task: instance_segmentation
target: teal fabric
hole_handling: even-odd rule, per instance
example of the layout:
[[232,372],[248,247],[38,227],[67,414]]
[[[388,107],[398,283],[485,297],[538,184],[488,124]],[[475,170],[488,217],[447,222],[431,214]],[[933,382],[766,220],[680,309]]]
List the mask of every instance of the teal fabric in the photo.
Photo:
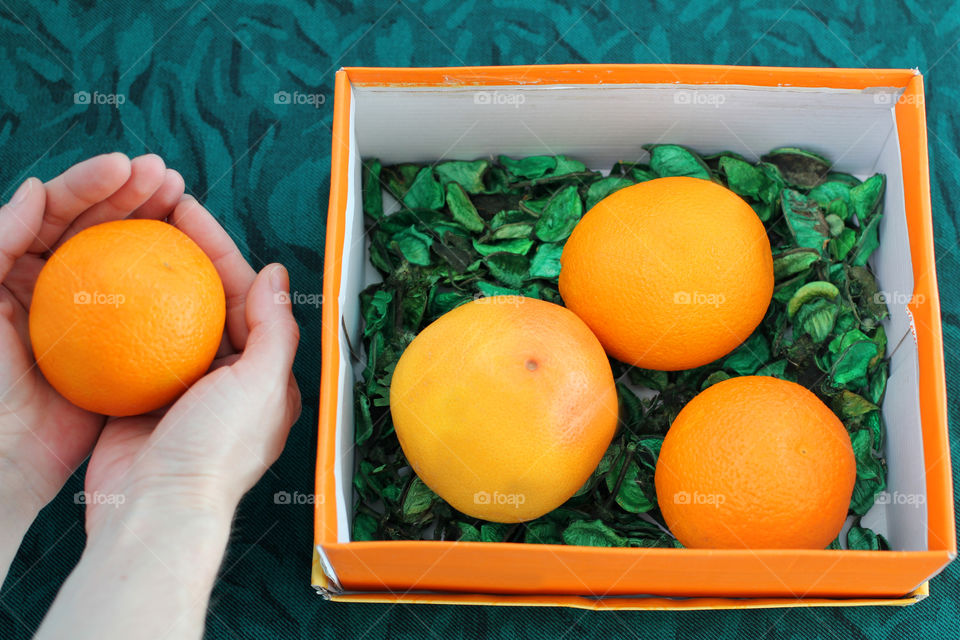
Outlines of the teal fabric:
[[[29,174],[49,178],[81,159],[105,151],[159,152],[227,228],[255,268],[280,260],[291,269],[293,289],[306,297],[295,307],[303,336],[296,367],[306,407],[281,459],[242,503],[210,611],[207,634],[212,638],[403,638],[407,637],[660,638],[677,636],[829,638],[960,637],[960,565],[955,563],[931,582],[932,597],[912,607],[667,613],[595,613],[564,609],[371,605],[326,603],[310,589],[312,518],[309,504],[276,504],[276,492],[304,495],[312,491],[321,322],[315,295],[320,293],[329,173],[334,72],[342,65],[419,66],[591,62],[653,62],[856,67],[917,67],[925,74],[934,214],[952,420],[959,419],[960,259],[957,230],[960,202],[960,110],[960,8],[913,0],[873,4],[844,0],[819,5],[812,0],[772,3],[753,0],[632,3],[613,0],[500,0],[333,2],[310,0],[276,4],[257,0],[178,0],[163,3],[0,0],[0,202]],[[82,468],[31,529],[0,596],[0,638],[29,638],[84,546],[83,509],[71,499],[81,486]],[[321,96],[300,104],[283,104],[276,92]],[[954,461],[960,461],[960,438],[954,428],[951,439]]]

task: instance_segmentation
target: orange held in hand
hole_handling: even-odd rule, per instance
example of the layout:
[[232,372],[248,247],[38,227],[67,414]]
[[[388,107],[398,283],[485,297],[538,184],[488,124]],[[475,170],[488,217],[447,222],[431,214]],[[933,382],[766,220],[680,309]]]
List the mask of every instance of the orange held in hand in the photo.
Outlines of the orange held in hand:
[[618,422],[616,389],[609,362],[599,342],[582,321],[569,310],[549,302],[516,296],[499,296],[476,300],[450,311],[421,331],[404,351],[394,371],[390,391],[390,407],[397,434],[406,457],[423,482],[454,507],[469,516],[499,522],[516,522],[534,519],[561,505],[583,485],[599,462],[612,439]]
[[56,390],[80,408],[107,415],[124,416],[148,412],[170,403],[208,370],[220,344],[225,320],[224,289],[213,263],[189,237],[168,223],[151,220],[122,220],[96,225],[77,234],[54,252],[38,277],[30,309],[29,328],[35,357],[45,377]]
[[698,367],[725,355],[742,343],[762,320],[770,302],[774,284],[772,254],[764,226],[750,206],[730,190],[708,180],[686,177],[667,177],[641,183],[613,193],[593,207],[576,226],[562,251],[559,289],[565,304],[588,324],[609,354],[628,364],[659,370],[678,370]]
[[658,504],[670,530],[686,547],[770,549],[774,548],[823,549],[837,537],[846,518],[856,478],[856,463],[849,435],[839,418],[810,391],[795,383],[765,376],[744,376],[721,381],[701,392],[680,411],[663,442],[656,467],[655,481]]

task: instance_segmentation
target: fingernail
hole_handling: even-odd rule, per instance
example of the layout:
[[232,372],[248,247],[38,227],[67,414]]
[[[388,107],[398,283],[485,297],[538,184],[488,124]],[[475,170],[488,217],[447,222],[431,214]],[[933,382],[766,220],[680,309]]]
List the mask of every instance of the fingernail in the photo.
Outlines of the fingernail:
[[9,203],[12,206],[18,206],[26,200],[32,190],[33,179],[29,178],[16,190]]
[[269,276],[272,289],[276,293],[282,292],[286,290],[286,271],[284,267],[278,264],[272,268]]

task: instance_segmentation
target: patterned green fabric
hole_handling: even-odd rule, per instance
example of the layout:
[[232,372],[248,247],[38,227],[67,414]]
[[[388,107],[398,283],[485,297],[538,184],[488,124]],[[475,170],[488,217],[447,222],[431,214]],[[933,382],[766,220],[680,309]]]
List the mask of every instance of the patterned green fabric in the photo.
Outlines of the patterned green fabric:
[[[276,504],[276,492],[304,495],[312,491],[321,322],[317,298],[321,288],[334,72],[342,65],[410,66],[588,62],[671,62],[814,66],[917,67],[925,74],[936,237],[950,392],[960,396],[960,254],[958,247],[960,104],[960,9],[909,0],[877,6],[845,0],[816,7],[812,0],[773,4],[752,0],[630,3],[611,0],[552,0],[541,7],[528,0],[388,1],[365,3],[302,1],[276,4],[254,0],[178,0],[162,3],[0,0],[0,202],[29,174],[49,178],[80,159],[109,150],[160,153],[226,227],[256,268],[278,259],[290,268],[294,291],[303,294],[295,308],[304,335],[295,369],[304,393],[304,415],[293,430],[283,457],[242,503],[209,618],[208,635],[213,638],[387,638],[479,635],[499,638],[747,636],[822,637],[959,637],[960,565],[954,564],[932,582],[932,597],[914,607],[667,613],[593,613],[563,609],[332,604],[321,600],[310,587],[312,520],[309,504]],[[0,596],[0,638],[28,638],[84,546],[83,510],[72,498],[81,487],[82,469],[31,529]],[[276,92],[322,97],[283,104]],[[960,461],[960,439],[954,430],[951,442],[955,461]],[[950,416],[956,422],[960,408],[953,401]]]

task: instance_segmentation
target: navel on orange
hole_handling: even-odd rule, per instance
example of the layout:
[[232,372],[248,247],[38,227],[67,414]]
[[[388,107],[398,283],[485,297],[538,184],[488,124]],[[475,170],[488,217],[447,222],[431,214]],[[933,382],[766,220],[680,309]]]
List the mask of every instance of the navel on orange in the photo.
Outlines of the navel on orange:
[[839,534],[847,514],[856,477],[856,462],[848,433],[839,418],[810,391],[795,383],[764,376],[744,376],[721,381],[700,393],[681,410],[663,441],[656,468],[655,481],[658,503],[670,531],[687,547],[708,548],[776,548],[823,549]]
[[770,302],[774,283],[771,248],[763,224],[750,206],[736,194],[713,182],[689,177],[667,177],[641,183],[613,193],[593,207],[577,225],[563,248],[559,288],[565,305],[579,315],[595,333],[609,354],[622,361],[648,369],[673,370],[695,368],[725,355],[744,341],[762,320]]
[[446,501],[466,515],[498,522],[517,522],[533,519],[561,505],[583,485],[608,448],[617,425],[617,394],[609,362],[599,342],[584,323],[568,309],[544,301],[512,296],[479,299],[450,311],[422,330],[404,351],[391,378],[390,409],[403,452],[420,478]]
[[172,401],[208,370],[219,346],[224,326],[225,303],[223,286],[212,262],[188,236],[165,222],[132,219],[105,223],[86,229],[67,241],[52,255],[38,277],[30,309],[29,328],[35,357],[44,376],[56,390],[82,409],[119,417],[152,411]]

